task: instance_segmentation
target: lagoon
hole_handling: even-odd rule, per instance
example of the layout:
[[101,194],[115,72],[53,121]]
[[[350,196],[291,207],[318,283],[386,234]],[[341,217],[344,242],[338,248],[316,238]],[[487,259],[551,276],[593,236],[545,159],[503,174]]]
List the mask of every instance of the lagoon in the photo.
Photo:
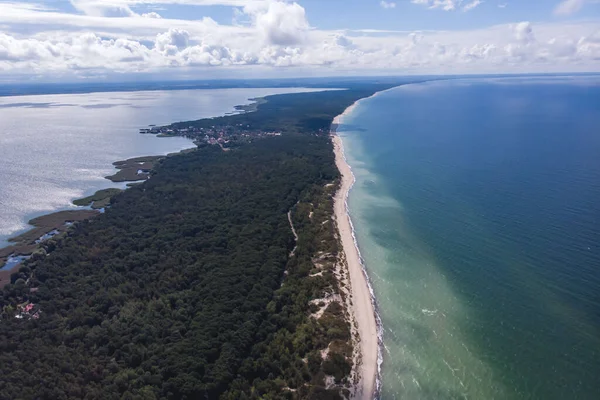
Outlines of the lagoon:
[[219,116],[233,111],[236,105],[251,104],[249,99],[275,94],[311,91],[315,89],[290,88],[223,89],[118,92],[0,97],[0,247],[6,246],[7,239],[28,229],[27,221],[42,214],[73,207],[72,200],[88,196],[101,189],[124,186],[107,181],[104,177],[115,173],[113,162],[138,156],[161,155],[193,147],[192,141],[181,137],[165,138],[138,134],[139,130],[151,124],[162,125],[174,122]]

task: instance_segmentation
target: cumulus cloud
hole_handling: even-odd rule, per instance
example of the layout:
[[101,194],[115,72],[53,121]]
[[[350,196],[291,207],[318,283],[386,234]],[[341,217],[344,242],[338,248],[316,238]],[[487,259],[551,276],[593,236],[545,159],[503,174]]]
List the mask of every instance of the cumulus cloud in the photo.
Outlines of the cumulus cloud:
[[[600,57],[600,35],[596,34],[578,38],[564,38],[546,34],[539,39],[530,23],[521,23],[513,26],[500,27],[492,36],[496,41],[488,41],[484,34],[469,32],[455,34],[416,32],[382,39],[378,37],[350,37],[339,33],[322,35],[309,46],[292,46],[270,45],[247,47],[236,46],[235,42],[220,43],[207,37],[193,39],[189,32],[172,28],[156,36],[153,45],[147,46],[138,41],[123,39],[104,39],[92,33],[83,34],[61,42],[46,40],[20,39],[4,34],[0,36],[0,62],[9,63],[12,68],[34,72],[52,70],[72,70],[78,73],[95,70],[104,70],[126,72],[181,68],[260,65],[267,67],[312,67],[347,68],[370,70],[376,69],[429,71],[450,68],[454,70],[495,70],[517,65],[519,69],[554,66],[559,61],[565,65],[594,61]],[[479,36],[487,40],[480,42],[472,39]]]
[[140,67],[140,63],[145,64],[149,57],[149,49],[138,42],[124,39],[110,40],[104,40],[92,33],[88,33],[68,40],[64,42],[56,43],[31,39],[19,39],[0,33],[0,60],[12,60],[16,69],[25,68],[33,72],[72,70],[76,71],[84,69],[101,67],[115,70],[119,70],[127,65],[126,69],[135,69]]
[[147,18],[161,19],[162,18],[161,15],[155,12],[148,12],[150,13],[145,13],[141,14],[142,17]]
[[354,47],[354,44],[351,39],[350,39],[346,36],[342,34],[338,34],[334,36],[335,40],[335,44],[341,47],[347,48],[351,48]]
[[88,10],[108,8],[128,8],[142,5],[144,6],[156,4],[163,5],[179,5],[202,6],[223,6],[242,7],[252,5],[269,3],[268,2],[273,0],[69,0],[76,8],[82,11]]
[[394,2],[390,2],[383,0],[380,2],[380,6],[385,9],[392,9],[396,7],[396,3]]
[[598,60],[600,56],[600,30],[591,35],[584,37],[580,38],[576,45],[577,51],[578,56],[583,59],[594,59]]
[[162,53],[168,55],[176,54],[177,52],[186,48],[189,44],[189,34],[187,31],[176,29],[170,29],[166,32],[158,35],[155,42],[155,48]]
[[514,33],[515,37],[520,43],[527,44],[534,43],[535,39],[532,26],[530,22],[522,22],[515,25],[514,29]]
[[251,16],[254,25],[263,38],[268,44],[275,45],[282,45],[286,46],[299,44],[305,41],[309,26],[306,16],[305,9],[296,3],[288,3],[280,1],[273,1],[266,5],[260,4],[257,6],[245,6],[245,12]]
[[[233,1],[241,16],[239,26],[220,24],[209,18],[198,20],[179,20],[138,13],[136,0],[104,0],[102,9],[91,7],[93,0],[72,0],[79,5],[78,14],[62,13],[29,3],[0,3],[0,26],[6,27],[0,35],[0,75],[55,73],[88,76],[115,73],[178,71],[191,71],[204,68],[283,68],[298,67],[321,71],[385,71],[389,73],[411,73],[542,71],[597,70],[600,57],[600,29],[594,21],[573,24],[563,23],[546,24],[525,22],[495,26],[474,31],[433,31],[411,32],[371,30],[324,31],[312,28],[303,7],[291,1]],[[443,9],[445,0],[418,0]],[[460,10],[475,1],[452,2]],[[203,0],[160,0],[172,2],[199,2]],[[126,7],[134,14],[130,15],[122,7]]]

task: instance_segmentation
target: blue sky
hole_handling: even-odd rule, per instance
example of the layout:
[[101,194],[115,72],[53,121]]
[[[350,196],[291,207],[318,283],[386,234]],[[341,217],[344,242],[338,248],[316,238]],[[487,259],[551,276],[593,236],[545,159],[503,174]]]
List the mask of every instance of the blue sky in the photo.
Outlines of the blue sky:
[[[518,21],[558,21],[566,19],[600,18],[600,4],[587,3],[580,11],[566,17],[555,15],[554,10],[561,1],[551,0],[517,0],[509,1],[487,0],[469,12],[447,12],[442,9],[433,9],[412,3],[408,0],[391,2],[395,4],[395,8],[383,8],[378,0],[305,0],[299,2],[306,10],[312,24],[321,29],[371,28],[397,30],[467,29]],[[231,21],[232,13],[231,8],[223,6],[211,7],[175,6],[163,12],[171,17],[192,16],[198,18],[209,15],[219,22],[226,23]],[[146,6],[139,9],[152,9]]]
[[[582,1],[579,11],[566,15],[556,15],[555,10],[561,0],[486,0],[468,12],[462,11],[459,5],[454,12],[444,11],[443,7],[433,8],[406,0],[389,1],[388,4],[394,4],[393,8],[383,8],[380,0],[301,0],[297,2],[303,6],[310,17],[311,25],[321,29],[346,29],[350,28],[404,30],[463,29],[479,28],[495,24],[510,23],[517,21],[559,21],[567,19],[587,19],[600,18],[600,2]],[[205,6],[178,4],[141,4],[130,5],[132,10],[141,14],[157,10],[164,18],[199,19],[208,16],[223,24],[231,23],[234,9],[229,5]],[[65,12],[78,12],[69,0],[46,0],[39,3],[51,5]],[[466,5],[473,2],[466,0],[461,4]]]
[[286,76],[317,75],[517,72],[595,72],[600,70],[600,0],[308,0],[287,1],[283,0],[0,0],[0,79],[6,81],[22,79],[102,79],[106,77],[127,77],[168,73],[173,79],[195,77]]

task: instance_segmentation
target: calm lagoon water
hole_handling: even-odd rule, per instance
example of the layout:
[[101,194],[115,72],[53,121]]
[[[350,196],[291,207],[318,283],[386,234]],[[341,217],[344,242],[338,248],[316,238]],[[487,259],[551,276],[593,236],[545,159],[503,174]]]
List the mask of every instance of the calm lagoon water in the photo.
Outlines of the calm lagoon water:
[[71,200],[91,194],[100,189],[120,186],[103,178],[114,173],[113,162],[137,156],[166,154],[194,146],[190,140],[182,138],[160,138],[150,135],[140,135],[138,130],[151,124],[162,125],[178,121],[218,116],[234,111],[234,106],[251,103],[248,99],[272,94],[313,91],[299,88],[267,89],[235,89],[126,92],[0,97],[0,247],[4,246],[8,238],[27,229],[28,219],[53,211],[71,207]]
[[358,241],[376,294],[384,328],[383,399],[600,399],[600,78],[571,78],[462,80],[406,85],[362,101],[338,129],[357,180],[348,199]]

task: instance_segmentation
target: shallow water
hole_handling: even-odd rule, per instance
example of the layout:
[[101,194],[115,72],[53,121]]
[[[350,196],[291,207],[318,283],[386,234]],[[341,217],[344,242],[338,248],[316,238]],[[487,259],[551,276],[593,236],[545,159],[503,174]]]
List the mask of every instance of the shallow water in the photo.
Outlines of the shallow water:
[[0,264],[0,271],[6,270],[10,270],[21,263],[22,262],[30,258],[30,256],[18,256],[10,255],[4,264]]
[[362,101],[338,129],[357,180],[348,200],[360,248],[373,283],[384,328],[383,399],[597,399],[600,388],[600,237],[600,78],[567,78],[470,80],[407,85]]
[[248,99],[272,94],[311,91],[311,89],[291,88],[266,89],[235,89],[125,92],[0,97],[0,247],[6,246],[6,239],[28,229],[27,221],[34,217],[53,211],[72,207],[71,201],[91,194],[100,189],[125,186],[107,181],[104,177],[114,173],[113,162],[137,156],[166,154],[194,146],[190,140],[182,138],[158,138],[152,135],[140,135],[138,130],[151,124],[162,125],[179,121],[218,116],[234,111],[234,106],[251,103]]

